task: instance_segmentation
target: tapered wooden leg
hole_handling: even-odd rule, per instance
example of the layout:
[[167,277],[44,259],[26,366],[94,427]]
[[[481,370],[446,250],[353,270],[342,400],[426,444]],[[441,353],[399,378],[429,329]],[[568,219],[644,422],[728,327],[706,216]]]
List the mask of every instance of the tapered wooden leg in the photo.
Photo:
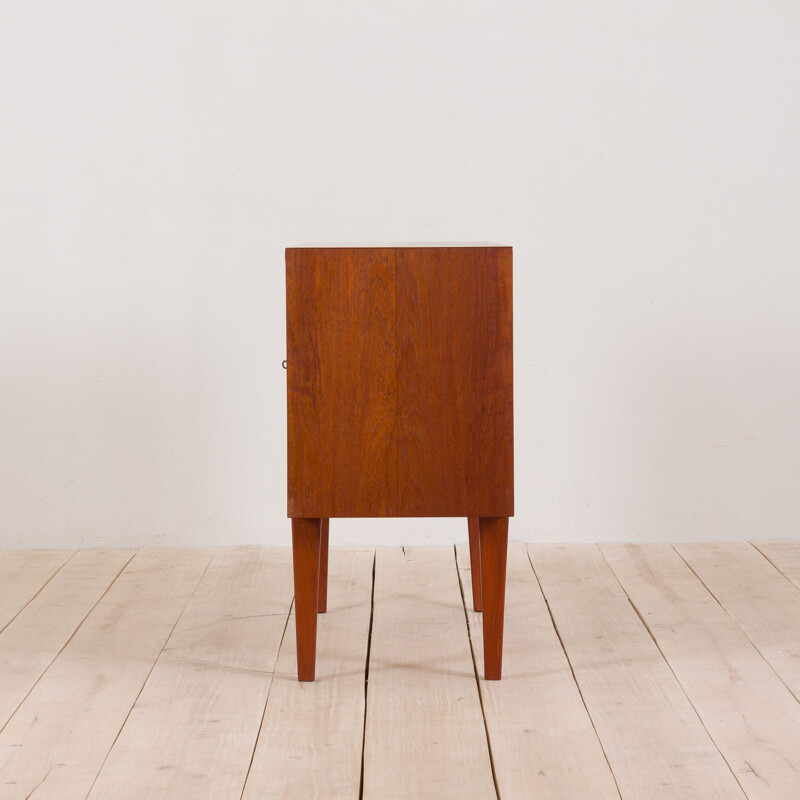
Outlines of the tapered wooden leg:
[[322,518],[320,527],[321,531],[320,558],[319,578],[318,601],[318,612],[323,613],[327,610],[328,559],[329,537],[329,518]]
[[507,551],[508,535],[508,517],[481,517],[479,521],[483,612],[484,671],[486,680],[497,680],[501,679]]
[[473,608],[475,612],[480,612],[482,608],[481,573],[479,522],[479,517],[469,517],[468,520],[470,563],[472,582]]
[[317,518],[292,518],[292,533],[295,603],[298,681],[313,681],[315,677],[315,666],[318,600],[320,571],[321,521]]

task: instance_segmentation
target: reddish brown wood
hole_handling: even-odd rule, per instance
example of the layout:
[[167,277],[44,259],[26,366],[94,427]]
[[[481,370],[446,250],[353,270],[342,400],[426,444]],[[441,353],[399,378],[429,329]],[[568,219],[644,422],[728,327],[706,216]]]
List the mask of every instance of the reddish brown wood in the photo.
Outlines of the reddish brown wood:
[[288,511],[290,517],[451,516],[513,516],[512,258],[511,247],[412,247],[289,248],[287,255]]
[[320,552],[319,585],[318,592],[318,612],[323,613],[327,611],[328,558],[329,542],[329,518],[322,518],[320,526],[321,533]]
[[372,247],[300,247],[286,250],[287,312],[288,511],[293,520],[299,679],[313,681],[317,613],[327,607],[328,520],[332,517],[437,516],[469,517],[474,607],[484,611],[486,677],[500,677],[507,528],[513,510],[512,250],[501,246],[410,246]]
[[469,544],[471,575],[473,602],[474,611],[479,613],[482,609],[481,568],[479,524],[479,518],[475,517],[468,517]]
[[399,481],[397,516],[513,516],[513,436],[511,247],[459,247],[455,248],[406,248],[397,250],[398,375],[397,380]]
[[298,677],[299,681],[313,681],[315,677],[315,667],[318,597],[320,569],[321,522],[319,518],[292,518],[293,566],[294,572],[295,606]]
[[393,514],[397,464],[395,429],[396,403],[395,260],[392,248],[301,248],[286,251],[287,300],[288,516],[306,517],[387,516]]
[[487,680],[500,680],[502,671],[502,654],[508,532],[508,517],[481,517],[479,521],[483,611],[484,674]]

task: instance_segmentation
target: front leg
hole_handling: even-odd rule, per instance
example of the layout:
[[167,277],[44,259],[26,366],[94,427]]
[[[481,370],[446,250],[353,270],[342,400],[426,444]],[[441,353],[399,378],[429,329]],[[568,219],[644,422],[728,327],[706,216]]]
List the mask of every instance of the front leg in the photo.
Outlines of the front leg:
[[313,681],[315,677],[315,666],[318,600],[319,595],[321,534],[321,518],[292,518],[292,536],[295,601],[295,615],[297,650],[298,681]]
[[501,676],[507,553],[508,533],[508,517],[482,517],[479,519],[483,614],[484,671],[486,680],[499,680]]

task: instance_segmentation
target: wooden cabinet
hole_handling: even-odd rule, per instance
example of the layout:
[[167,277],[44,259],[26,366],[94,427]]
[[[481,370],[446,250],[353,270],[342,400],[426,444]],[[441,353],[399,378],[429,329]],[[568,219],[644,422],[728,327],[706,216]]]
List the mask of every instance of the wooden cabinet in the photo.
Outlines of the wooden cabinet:
[[314,680],[316,609],[325,610],[328,520],[333,517],[388,517],[457,516],[469,518],[476,609],[483,600],[487,677],[500,677],[505,560],[508,520],[513,511],[512,249],[499,246],[399,246],[299,247],[286,250],[288,423],[288,517],[292,517],[298,639],[298,673],[301,680]]

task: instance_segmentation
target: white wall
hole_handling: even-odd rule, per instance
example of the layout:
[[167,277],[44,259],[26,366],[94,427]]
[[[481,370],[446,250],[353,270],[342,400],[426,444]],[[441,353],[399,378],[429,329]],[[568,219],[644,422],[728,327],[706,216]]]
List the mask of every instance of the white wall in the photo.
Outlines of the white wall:
[[[6,1],[0,13],[0,545],[8,548],[289,542],[285,513],[284,246],[304,241],[491,240],[515,246],[517,513],[511,535],[532,540],[675,540],[797,537],[800,526],[800,7],[790,0],[648,2],[629,0],[482,2],[231,2],[144,0],[134,3]],[[463,520],[334,522],[333,542],[365,541],[448,542],[467,537]]]

